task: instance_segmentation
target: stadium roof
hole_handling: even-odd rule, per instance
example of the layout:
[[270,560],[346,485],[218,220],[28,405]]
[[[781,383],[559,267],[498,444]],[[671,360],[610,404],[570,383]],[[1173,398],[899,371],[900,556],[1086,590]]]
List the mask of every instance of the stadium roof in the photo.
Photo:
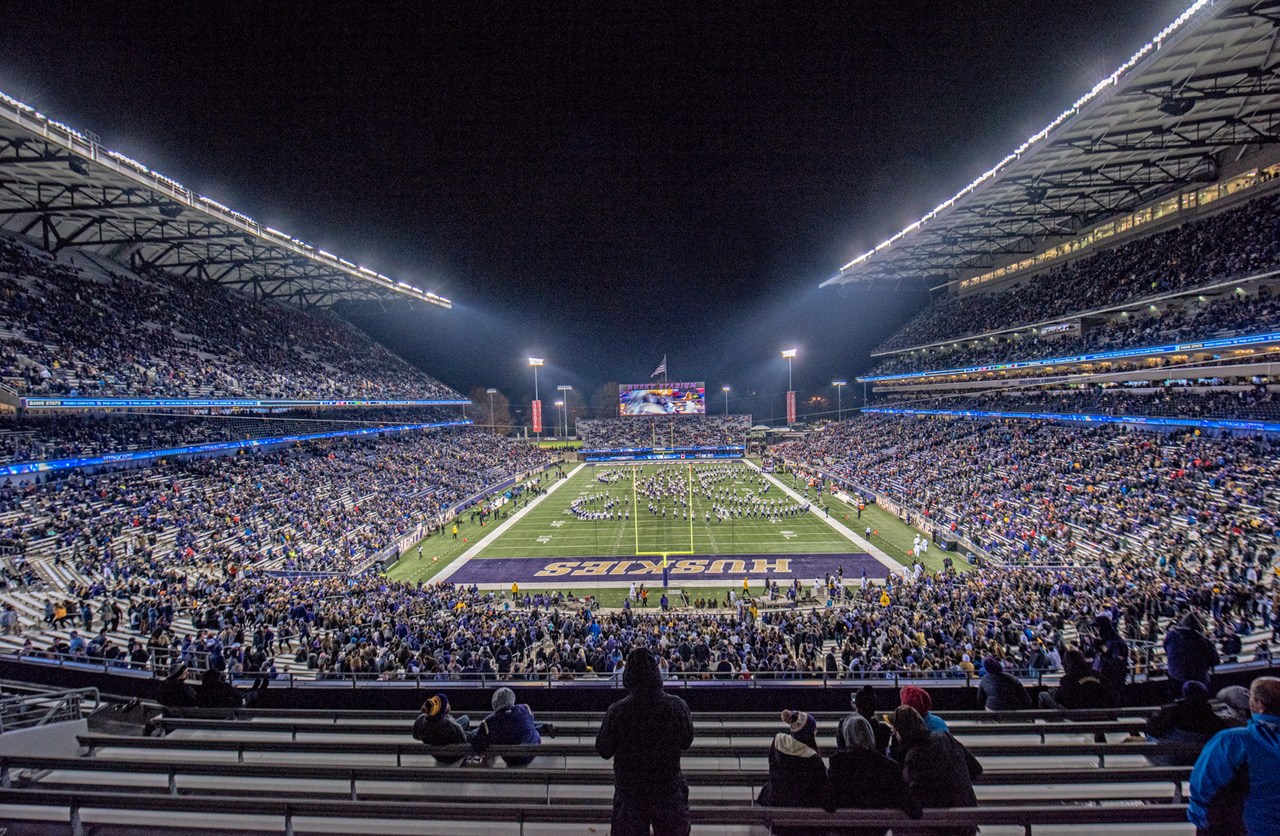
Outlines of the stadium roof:
[[1280,142],[1280,53],[1276,50],[1280,0],[1198,0],[1151,41],[1052,122],[953,197],[873,249],[852,260],[822,286],[860,281],[909,279],[939,285],[1016,261],[1166,194],[1219,179],[1219,169],[1255,147]]
[[175,274],[201,276],[257,298],[277,299],[303,306],[327,306],[342,300],[416,300],[448,308],[451,301],[319,249],[284,232],[263,225],[119,153],[103,147],[96,136],[73,129],[0,92],[0,229],[35,237],[52,253],[71,247],[91,251],[123,263],[154,268]]

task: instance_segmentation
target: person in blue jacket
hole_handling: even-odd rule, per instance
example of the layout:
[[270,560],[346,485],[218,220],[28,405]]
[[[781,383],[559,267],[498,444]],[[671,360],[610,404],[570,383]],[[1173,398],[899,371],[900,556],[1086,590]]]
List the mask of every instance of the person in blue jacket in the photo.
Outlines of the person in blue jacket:
[[1204,748],[1195,764],[1190,781],[1191,799],[1188,808],[1188,820],[1197,827],[1198,833],[1225,836],[1229,834],[1274,834],[1280,832],[1280,677],[1259,677],[1253,681],[1250,690],[1251,719],[1246,727],[1228,729],[1217,734]]
[[[551,725],[536,722],[528,705],[516,703],[515,693],[509,688],[501,687],[494,692],[491,702],[493,712],[484,719],[472,740],[473,749],[482,755],[489,746],[524,745],[538,745],[542,743],[541,732],[553,737],[555,733]],[[532,762],[535,756],[516,756],[508,755],[503,758],[507,766],[525,766]]]

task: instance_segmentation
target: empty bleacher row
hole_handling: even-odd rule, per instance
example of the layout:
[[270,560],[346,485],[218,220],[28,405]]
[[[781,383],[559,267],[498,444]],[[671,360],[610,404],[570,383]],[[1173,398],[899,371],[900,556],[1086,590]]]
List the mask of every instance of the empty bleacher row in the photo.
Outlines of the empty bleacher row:
[[[341,818],[345,832],[589,832],[608,822],[614,782],[609,762],[600,759],[593,748],[601,715],[595,713],[539,713],[539,720],[556,724],[556,737],[534,747],[493,747],[484,760],[470,755],[466,748],[432,749],[410,739],[411,712],[248,710],[158,716],[149,725],[160,736],[80,733],[58,754],[0,754],[0,802],[5,822],[66,820],[75,806],[75,820],[109,833],[113,823],[139,814],[121,810],[184,810],[189,827],[226,825],[228,815],[258,813],[259,820],[238,822],[244,830],[279,830],[286,816],[294,832],[318,832],[327,829],[313,820],[316,815]],[[1068,832],[1072,826],[1103,825],[1128,833],[1185,833],[1188,766],[1161,766],[1160,758],[1187,755],[1180,748],[1136,738],[1150,709],[1124,709],[1109,715],[1041,711],[1016,715],[956,711],[944,714],[954,734],[979,759],[985,771],[975,783],[979,807],[929,811],[911,827],[981,823],[983,834]],[[694,715],[695,742],[682,758],[696,833],[764,833],[771,824],[895,826],[895,833],[928,831],[906,828],[907,819],[896,811],[827,811],[763,807],[753,802],[768,779],[768,746],[779,727],[776,715],[732,712]],[[817,713],[820,750],[829,755],[839,714]],[[529,767],[503,767],[503,755],[535,755]],[[231,809],[214,801],[234,793],[237,803]],[[454,764],[439,764],[435,752]]]

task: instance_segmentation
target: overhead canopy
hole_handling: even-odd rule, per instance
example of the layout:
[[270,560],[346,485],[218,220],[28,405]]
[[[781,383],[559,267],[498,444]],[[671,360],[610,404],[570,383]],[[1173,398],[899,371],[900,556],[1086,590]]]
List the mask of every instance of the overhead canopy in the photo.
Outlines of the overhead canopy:
[[414,300],[448,308],[452,303],[440,296],[370,270],[259,223],[152,170],[145,165],[102,146],[97,138],[51,119],[15,99],[0,93],[0,229],[33,237],[54,253],[71,248],[86,250],[126,264],[212,280],[254,297],[277,299],[303,306],[327,306],[343,300]]
[[939,285],[1020,260],[1168,193],[1218,180],[1220,168],[1252,149],[1280,141],[1280,53],[1277,41],[1280,0],[1197,1],[1133,57],[1055,120],[961,192],[874,249],[851,261],[822,286],[860,281],[913,280]]

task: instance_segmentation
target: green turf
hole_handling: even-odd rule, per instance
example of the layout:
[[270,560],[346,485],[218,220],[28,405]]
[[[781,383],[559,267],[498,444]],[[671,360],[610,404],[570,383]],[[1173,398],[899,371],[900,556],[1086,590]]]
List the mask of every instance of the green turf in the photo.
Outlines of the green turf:
[[[868,504],[858,518],[856,503],[846,503],[833,496],[828,496],[825,501],[830,505],[832,514],[837,516],[857,533],[864,534],[867,526],[880,533],[872,535],[871,542],[892,558],[905,565],[909,565],[908,555],[917,534],[925,534],[922,530],[907,525],[890,512],[876,505]],[[943,560],[951,555],[956,570],[967,571],[972,568],[961,555],[941,551],[935,545],[921,558],[927,572],[937,572],[943,569]],[[778,476],[788,485],[793,485],[793,478],[790,474]]]
[[[697,473],[731,467],[734,478],[721,483],[741,497],[750,492],[772,499],[788,499],[775,485],[763,495],[760,475],[740,462],[694,465],[693,521],[676,517],[676,508],[670,499],[663,502],[667,517],[651,515],[647,509],[648,499],[634,492],[631,478],[605,485],[597,481],[596,474],[624,468],[645,478],[661,472],[670,475],[687,488],[689,479],[688,463],[584,467],[565,484],[525,515],[479,554],[478,559],[512,557],[576,558],[598,556],[630,556],[639,553],[754,554],[840,553],[857,550],[856,546],[813,514],[781,515],[768,518],[737,518],[706,522],[706,514],[712,505],[698,489]],[[607,494],[617,503],[616,508],[630,510],[630,520],[583,521],[575,517],[568,508],[576,497],[592,494]]]

